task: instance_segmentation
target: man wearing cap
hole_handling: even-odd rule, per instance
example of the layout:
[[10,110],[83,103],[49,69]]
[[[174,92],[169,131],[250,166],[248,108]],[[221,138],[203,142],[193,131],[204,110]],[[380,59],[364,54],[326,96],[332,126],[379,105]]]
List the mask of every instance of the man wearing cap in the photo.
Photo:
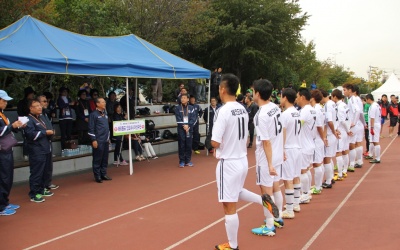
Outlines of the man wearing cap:
[[[0,211],[0,215],[3,216],[15,214],[16,210],[21,206],[9,203],[9,195],[13,184],[14,164],[13,153],[12,148],[6,150],[0,148]],[[9,141],[9,137],[13,135],[13,131],[16,132],[22,126],[23,126],[22,122],[18,120],[11,124],[9,120],[5,115],[3,111],[6,107],[8,101],[12,100],[4,90],[0,90],[0,141],[4,142]]]

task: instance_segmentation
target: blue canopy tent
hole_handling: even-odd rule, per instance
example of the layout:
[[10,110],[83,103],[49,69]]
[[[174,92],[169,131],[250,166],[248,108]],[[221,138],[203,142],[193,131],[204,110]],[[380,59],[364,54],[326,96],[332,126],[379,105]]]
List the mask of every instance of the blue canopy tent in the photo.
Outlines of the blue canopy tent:
[[60,29],[29,16],[25,16],[21,19],[0,31],[0,70],[36,73],[63,74],[68,75],[125,77],[128,90],[128,78],[151,78],[174,79],[210,79],[210,71],[185,60],[159,48],[148,42],[132,34],[118,37],[96,37],[83,35]]

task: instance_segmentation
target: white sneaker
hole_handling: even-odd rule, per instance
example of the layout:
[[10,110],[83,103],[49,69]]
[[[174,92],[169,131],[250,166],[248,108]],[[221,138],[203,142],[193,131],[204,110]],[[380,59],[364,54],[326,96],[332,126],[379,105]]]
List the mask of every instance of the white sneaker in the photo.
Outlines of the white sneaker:
[[302,194],[300,198],[300,203],[302,204],[306,204],[310,203],[310,195],[308,194]]
[[298,205],[294,204],[293,207],[293,211],[296,212],[300,212],[301,210],[299,203]]
[[288,211],[286,210],[282,212],[282,218],[287,219],[291,219],[295,218],[295,215],[293,211]]
[[121,166],[125,166],[129,164],[124,160],[120,163]]
[[113,164],[114,165],[118,165],[120,163],[118,161],[114,161]]
[[138,161],[142,161],[142,157],[141,159],[140,156],[136,156],[135,160],[136,159]]

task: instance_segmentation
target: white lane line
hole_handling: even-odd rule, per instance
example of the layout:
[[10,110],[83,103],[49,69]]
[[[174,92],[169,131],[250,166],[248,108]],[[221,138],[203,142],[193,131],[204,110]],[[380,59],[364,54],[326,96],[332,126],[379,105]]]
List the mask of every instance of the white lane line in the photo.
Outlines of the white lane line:
[[[144,209],[158,204],[172,199],[207,186],[216,182],[215,180],[211,182],[210,182],[185,191],[168,197],[135,209],[118,215],[87,226],[70,232],[51,239],[26,248],[24,248],[24,250],[28,250],[36,248],[47,244],[55,241],[72,235],[100,225],[111,221],[122,217],[133,213]],[[254,166],[256,165],[249,167],[249,169],[256,167]]]
[[[303,247],[302,250],[307,250],[319,236],[333,219],[336,215],[341,209],[355,191],[375,166],[377,164],[373,164],[368,170],[362,177],[348,194],[334,211],[323,224],[317,231]],[[392,140],[382,153],[381,156],[383,156],[387,150],[397,137],[396,137],[392,139]]]
[[[166,248],[163,250],[170,250],[193,238],[199,234],[207,230],[217,224],[223,221],[224,221],[225,217],[223,217],[219,219],[206,226],[192,234],[181,240]],[[236,210],[238,212],[246,208],[250,205],[254,203],[250,202]],[[279,188],[280,187],[284,186],[284,184],[280,184]]]

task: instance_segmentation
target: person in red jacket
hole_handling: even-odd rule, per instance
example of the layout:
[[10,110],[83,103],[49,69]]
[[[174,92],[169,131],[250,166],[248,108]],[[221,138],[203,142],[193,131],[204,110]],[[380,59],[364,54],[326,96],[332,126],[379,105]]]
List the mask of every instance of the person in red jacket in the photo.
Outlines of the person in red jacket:
[[[387,117],[388,113],[389,103],[387,99],[387,95],[385,94],[383,94],[380,101],[378,103],[381,108],[381,126],[383,126]],[[384,129],[381,129],[380,134],[381,139],[382,137],[382,130]]]
[[394,127],[397,125],[399,116],[399,109],[397,101],[395,95],[391,95],[390,98],[391,98],[391,102],[389,105],[388,112],[390,116],[389,138],[393,136]]

